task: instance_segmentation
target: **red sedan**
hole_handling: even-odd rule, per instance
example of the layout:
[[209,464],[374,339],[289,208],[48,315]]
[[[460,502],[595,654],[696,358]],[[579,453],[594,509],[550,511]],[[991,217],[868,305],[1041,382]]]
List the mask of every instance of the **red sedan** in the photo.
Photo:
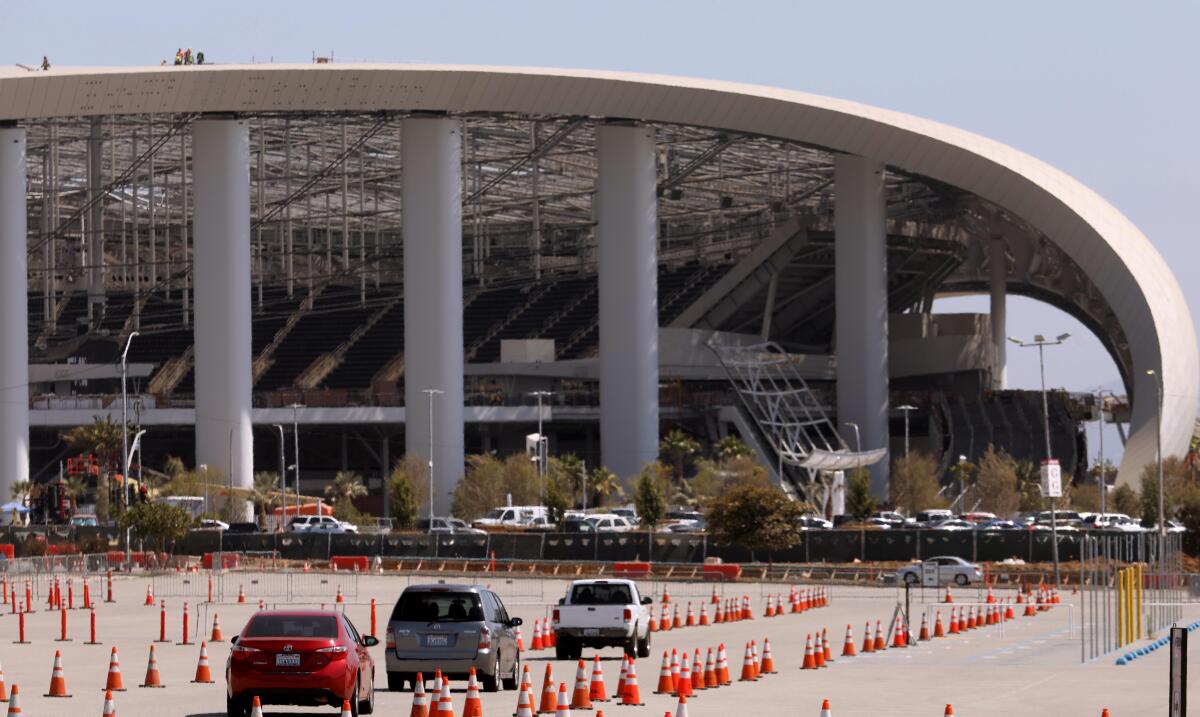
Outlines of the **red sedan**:
[[253,615],[239,635],[235,637],[226,669],[227,693],[227,712],[230,717],[248,717],[253,697],[257,695],[263,704],[342,707],[343,700],[349,700],[352,715],[371,714],[374,709],[374,663],[367,649],[379,643],[375,636],[360,636],[348,618],[337,612],[306,610],[289,611],[263,611]]

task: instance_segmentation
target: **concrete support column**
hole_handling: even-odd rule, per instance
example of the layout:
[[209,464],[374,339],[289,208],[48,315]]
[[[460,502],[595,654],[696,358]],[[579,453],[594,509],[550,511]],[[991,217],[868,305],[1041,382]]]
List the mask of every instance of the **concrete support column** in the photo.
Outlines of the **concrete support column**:
[[598,174],[595,199],[596,233],[598,249],[600,392],[600,430],[602,463],[624,480],[636,476],[646,463],[656,460],[658,453],[658,382],[657,241],[655,140],[652,128],[612,124],[597,128]]
[[[884,165],[877,161],[857,156],[839,155],[835,161],[835,249],[837,390],[838,428],[843,437],[853,434],[847,422],[857,423],[861,436],[861,449],[865,451],[888,447],[888,370],[886,240],[884,181]],[[890,456],[871,467],[871,488],[876,497],[887,497]]]
[[13,483],[29,480],[29,454],[27,292],[26,131],[21,128],[0,126],[0,255],[4,256],[0,264],[0,332],[4,337],[3,348],[0,352],[0,495],[7,502]]
[[89,321],[93,318],[94,307],[105,302],[105,278],[103,229],[103,156],[104,146],[102,117],[91,118],[87,148],[88,167],[87,190],[90,205],[86,222],[86,235],[87,239],[86,260],[88,311]]
[[[193,235],[196,450],[196,464],[206,464],[210,471],[220,470],[235,487],[248,488],[252,485],[253,463],[253,441],[250,410],[252,401],[249,138],[246,122],[232,119],[200,119],[193,123],[193,152],[194,206]],[[251,517],[251,504],[246,502],[246,515]]]
[[989,247],[990,279],[990,316],[992,340],[995,356],[995,366],[992,379],[993,389],[1004,390],[1007,384],[1006,349],[1006,290],[1007,272],[1006,241],[1001,237],[993,237]]
[[[433,459],[433,509],[439,515],[448,514],[452,490],[464,471],[462,249],[462,127],[459,121],[440,118],[413,118],[404,120],[402,128],[402,224],[404,255],[405,347],[406,453]],[[431,422],[428,388],[443,392],[434,396]],[[431,429],[433,450],[430,457]]]

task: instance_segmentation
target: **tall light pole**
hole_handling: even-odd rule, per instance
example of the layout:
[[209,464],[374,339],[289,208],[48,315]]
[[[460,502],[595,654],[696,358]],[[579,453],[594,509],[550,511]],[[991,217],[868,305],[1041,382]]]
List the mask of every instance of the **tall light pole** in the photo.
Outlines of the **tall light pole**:
[[904,412],[904,454],[906,458],[908,457],[910,444],[909,437],[909,415],[910,411],[918,410],[916,406],[908,405],[897,406],[897,410],[900,410]]
[[1155,378],[1157,396],[1156,413],[1156,448],[1158,491],[1158,527],[1160,547],[1159,559],[1162,560],[1162,551],[1165,545],[1166,528],[1164,510],[1164,473],[1161,435],[1163,396],[1163,388],[1161,377],[1153,370],[1147,370],[1146,374]]
[[434,509],[434,397],[445,392],[439,389],[430,388],[421,390],[429,396],[428,406],[429,414],[429,454],[427,466],[428,467],[429,493],[429,514],[430,526],[433,526]]
[[[279,432],[280,440],[278,456],[279,460],[279,467],[280,485],[282,490],[281,497],[281,526],[286,519],[287,497],[287,475],[285,461],[285,434],[282,424],[272,424]],[[264,527],[266,523],[266,516],[264,516]]]
[[[1070,333],[1064,333],[1057,336],[1054,341],[1049,341],[1039,334],[1034,336],[1034,340],[1029,342],[1010,337],[1010,341],[1021,347],[1038,347],[1044,423],[1044,434],[1047,463],[1052,459],[1052,453],[1050,436],[1047,395],[1044,370],[1044,347],[1049,346],[1061,345],[1070,337]],[[1053,561],[1055,584],[1060,584],[1059,554],[1058,550],[1056,508],[1057,500],[1056,496],[1051,496],[1052,557]]]
[[126,482],[128,478],[130,461],[129,456],[128,425],[127,366],[127,355],[134,337],[140,334],[136,331],[132,331],[128,337],[121,358],[122,423],[122,466],[121,489],[121,504],[127,507]]
[[846,421],[844,424],[854,429],[856,440],[856,452],[861,453],[861,449],[860,430],[858,424],[854,422]]
[[1099,411],[1099,453],[1098,457],[1100,485],[1100,511],[1102,515],[1106,513],[1107,484],[1106,467],[1104,453],[1104,394],[1108,394],[1115,397],[1115,395],[1110,389],[1098,389],[1096,395]]
[[[299,451],[298,428],[298,409],[306,407],[302,404],[295,402],[289,406],[293,409],[293,434],[294,450],[293,465],[294,485],[297,496],[296,503],[297,515],[300,515],[301,502],[300,493],[300,474]],[[286,491],[286,472],[283,478],[283,485]]]
[[543,433],[543,398],[547,398],[553,395],[551,391],[540,390],[529,392],[529,396],[536,397],[538,410],[538,453],[537,458],[539,485],[539,501],[544,503],[544,488],[546,468],[546,463],[548,459],[548,443]]

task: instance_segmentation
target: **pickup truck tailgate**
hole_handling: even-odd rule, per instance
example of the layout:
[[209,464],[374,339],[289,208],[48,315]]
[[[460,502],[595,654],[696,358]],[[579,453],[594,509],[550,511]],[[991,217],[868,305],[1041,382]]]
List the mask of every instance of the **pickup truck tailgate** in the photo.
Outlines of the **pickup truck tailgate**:
[[615,628],[622,627],[629,622],[626,618],[627,607],[620,605],[563,605],[556,608],[559,614],[558,623],[565,627],[585,629],[592,628]]

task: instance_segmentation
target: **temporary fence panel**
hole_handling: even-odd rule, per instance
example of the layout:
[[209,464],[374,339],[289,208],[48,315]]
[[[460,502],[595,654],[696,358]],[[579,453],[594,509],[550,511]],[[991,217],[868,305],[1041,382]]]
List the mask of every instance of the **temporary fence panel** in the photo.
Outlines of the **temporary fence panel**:
[[187,597],[202,600],[207,600],[210,593],[210,582],[213,599],[217,599],[221,594],[221,585],[224,575],[218,572],[172,572],[155,573],[151,578],[151,586],[155,599]]

